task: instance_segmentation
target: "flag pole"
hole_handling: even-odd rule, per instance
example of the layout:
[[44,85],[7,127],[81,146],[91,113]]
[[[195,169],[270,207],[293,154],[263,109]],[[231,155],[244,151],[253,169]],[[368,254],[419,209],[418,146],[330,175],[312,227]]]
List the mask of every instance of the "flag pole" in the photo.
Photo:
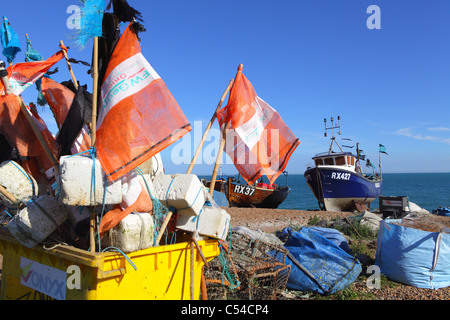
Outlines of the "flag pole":
[[379,150],[379,164],[380,174],[380,178],[382,178],[382,170],[381,157],[381,153]]
[[[222,134],[222,138],[217,155],[217,156],[210,183],[209,189],[209,193],[212,197],[214,191],[217,175],[219,167],[221,163],[222,154],[225,146],[226,138],[226,132],[228,128],[229,124],[229,119],[224,125],[224,126]],[[243,64],[238,65],[238,69],[233,85],[234,86],[237,75],[241,72],[243,68]]]
[[68,68],[69,71],[71,75],[72,81],[76,90],[78,89],[78,84],[76,79],[71,65],[69,61],[69,59],[67,53],[67,46],[66,48],[62,40],[60,40],[60,47],[63,51],[64,57],[65,57]]
[[217,114],[217,113],[221,107],[224,100],[231,88],[234,80],[232,78],[229,83],[218,104],[214,113],[205,130],[203,134],[202,139],[193,157],[190,165],[187,171],[187,175],[191,173],[197,159],[203,146],[210,129],[216,118]]
[[212,176],[210,183],[209,189],[209,193],[212,197],[214,191],[217,175],[219,167],[221,163],[222,154],[225,146],[226,138],[226,131],[228,128],[229,122],[226,122],[223,129],[222,138],[219,148]]
[[[94,40],[93,51],[93,92],[92,109],[91,132],[91,148],[93,148],[96,142],[96,123],[97,113],[98,79],[98,37],[94,37],[93,42]],[[91,211],[90,216],[90,251],[95,253],[95,236],[96,214],[95,206]]]

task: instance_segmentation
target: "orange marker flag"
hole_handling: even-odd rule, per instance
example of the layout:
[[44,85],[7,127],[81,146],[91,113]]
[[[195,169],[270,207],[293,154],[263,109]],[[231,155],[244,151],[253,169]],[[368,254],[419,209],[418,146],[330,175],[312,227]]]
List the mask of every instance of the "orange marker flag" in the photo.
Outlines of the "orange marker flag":
[[264,174],[268,177],[271,184],[283,172],[292,154],[300,143],[282,119],[279,113],[257,95],[252,85],[239,67],[227,106],[219,110],[217,118],[223,132],[226,122],[228,126],[226,132],[226,145],[225,150],[244,179],[251,184]]
[[96,141],[97,156],[109,180],[115,180],[144,162],[186,134],[192,129],[190,124],[164,82],[147,61],[142,54],[136,33],[130,24],[123,33],[116,46],[107,68],[101,90],[101,103],[99,107],[97,124]]
[[[62,49],[56,53],[45,61],[40,61],[24,62],[15,64],[10,66],[6,69],[8,72],[8,77],[11,90],[10,94],[19,95],[27,88],[34,83],[39,79],[55,64],[64,57]],[[0,80],[0,95],[4,95],[5,93],[4,87],[2,82]]]

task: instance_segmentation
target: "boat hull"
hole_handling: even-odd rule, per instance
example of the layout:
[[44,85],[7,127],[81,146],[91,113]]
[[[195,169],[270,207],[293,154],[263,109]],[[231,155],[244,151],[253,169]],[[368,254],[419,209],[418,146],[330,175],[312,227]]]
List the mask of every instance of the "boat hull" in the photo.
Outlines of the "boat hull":
[[[229,180],[229,181],[219,180],[215,183],[214,189],[225,194],[228,201],[228,205],[231,207],[244,207],[267,208],[278,208],[279,205],[284,202],[290,191],[290,187],[282,187],[278,186],[274,189],[270,189],[252,186]],[[210,181],[204,181],[204,185],[209,188],[210,186]]]
[[304,175],[307,183],[318,201],[321,209],[329,211],[344,211],[356,209],[356,204],[361,204],[365,205],[369,204],[377,198],[382,193],[382,179],[373,180],[369,179],[350,171],[336,168],[319,168],[315,167],[306,170]]
[[233,182],[229,182],[225,190],[229,204],[229,206],[236,207],[245,207],[268,208],[277,208],[287,197],[290,191],[290,187],[278,187],[278,189],[268,189],[250,186]]

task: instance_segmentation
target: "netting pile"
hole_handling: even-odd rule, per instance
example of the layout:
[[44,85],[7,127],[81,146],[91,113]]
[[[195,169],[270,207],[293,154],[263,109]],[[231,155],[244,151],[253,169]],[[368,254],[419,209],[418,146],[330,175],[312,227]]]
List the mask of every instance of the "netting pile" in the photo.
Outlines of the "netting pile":
[[290,274],[291,266],[285,264],[285,259],[287,254],[287,250],[281,246],[254,239],[243,233],[236,232],[232,230],[229,235],[228,240],[228,244],[222,243],[220,256],[218,256],[209,263],[209,268],[205,268],[205,275],[209,299],[226,299],[233,298],[251,300],[276,300],[278,292],[284,291]]

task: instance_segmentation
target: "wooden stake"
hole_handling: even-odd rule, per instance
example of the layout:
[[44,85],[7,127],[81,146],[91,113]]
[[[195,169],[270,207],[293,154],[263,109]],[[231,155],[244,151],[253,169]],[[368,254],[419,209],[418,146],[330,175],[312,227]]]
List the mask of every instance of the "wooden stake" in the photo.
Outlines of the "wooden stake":
[[[220,165],[223,151],[225,146],[226,138],[226,131],[228,128],[229,122],[226,122],[222,133],[222,139],[219,148],[214,168],[209,188],[209,193],[212,197],[214,191],[218,170]],[[238,70],[235,79],[239,73],[240,72],[242,72],[243,66],[241,63],[238,67]],[[236,81],[234,80],[233,85],[234,87],[235,82]]]
[[160,229],[159,234],[156,241],[156,245],[159,245],[160,243],[160,241],[165,230],[173,214],[173,211],[169,209],[169,212],[166,217]]
[[0,192],[9,200],[15,204],[19,203],[18,202],[18,201],[13,194],[10,193],[6,188],[1,185],[0,186]]
[[232,86],[234,80],[232,78],[229,83],[219,102],[213,115],[205,130],[203,134],[202,139],[196,151],[189,167],[187,171],[187,175],[191,173],[197,159],[203,146],[210,129],[216,118],[217,114],[218,110],[219,111],[226,96],[230,90]]
[[96,141],[96,123],[97,113],[98,79],[98,37],[94,38],[93,62],[93,98],[92,113],[91,132],[92,136],[91,141],[91,146],[94,146]]
[[225,123],[222,135],[222,139],[219,148],[212,176],[210,183],[209,189],[209,193],[212,197],[214,191],[215,185],[216,180],[219,167],[220,167],[222,155],[225,146],[226,138],[226,131],[228,127],[229,123],[228,121],[227,123]]
[[204,274],[204,270],[202,266],[201,279],[201,292],[202,300],[208,300],[207,289],[206,283],[206,279]]
[[[93,93],[92,110],[91,133],[91,147],[95,146],[96,138],[96,120],[97,114],[98,78],[98,37],[94,37],[93,58]],[[95,253],[95,238],[96,216],[95,205],[90,214],[90,251]]]
[[69,59],[67,53],[67,49],[64,44],[62,40],[60,40],[60,47],[63,51],[64,57],[65,57],[68,68],[71,75],[72,81],[74,85],[76,90],[78,89],[78,85],[77,81],[73,72],[73,70],[69,61]]

